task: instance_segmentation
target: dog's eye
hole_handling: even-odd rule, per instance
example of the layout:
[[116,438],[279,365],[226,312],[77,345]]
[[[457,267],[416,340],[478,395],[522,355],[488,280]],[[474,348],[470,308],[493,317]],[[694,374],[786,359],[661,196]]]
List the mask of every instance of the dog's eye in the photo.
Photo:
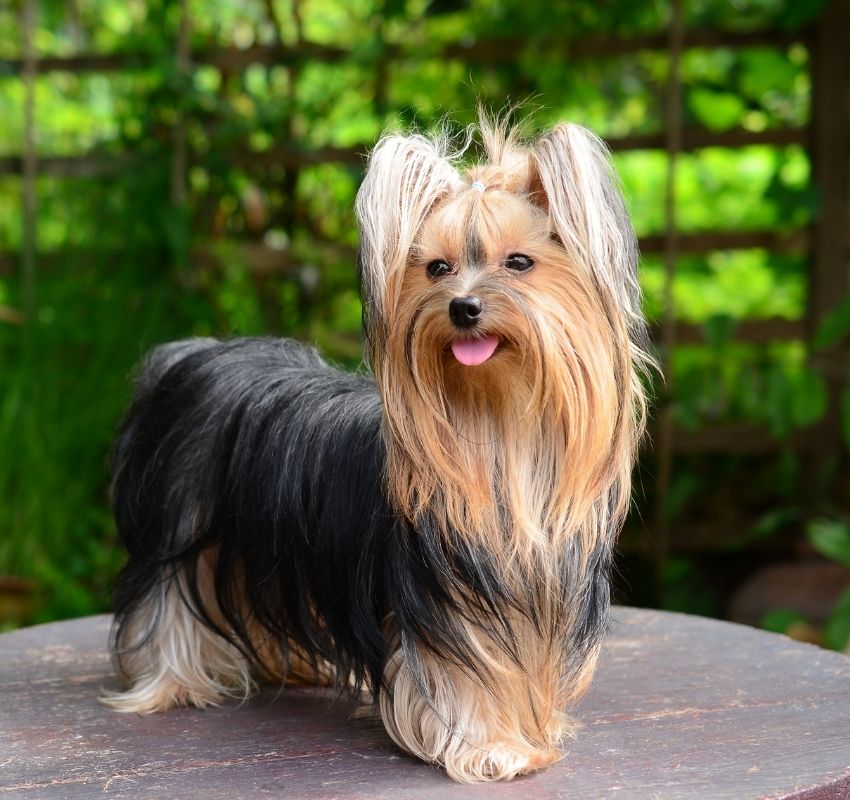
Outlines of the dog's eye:
[[525,271],[531,268],[534,264],[533,259],[523,254],[515,253],[508,257],[505,262],[505,267],[515,271]]
[[433,278],[440,278],[452,272],[452,267],[446,260],[438,259],[428,263],[426,269],[429,275]]

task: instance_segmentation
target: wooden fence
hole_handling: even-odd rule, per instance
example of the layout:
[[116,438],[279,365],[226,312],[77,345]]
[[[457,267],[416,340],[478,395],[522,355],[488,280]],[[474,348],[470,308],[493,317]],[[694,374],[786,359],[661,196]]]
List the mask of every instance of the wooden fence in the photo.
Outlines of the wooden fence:
[[[659,134],[627,136],[607,142],[613,151],[664,150],[673,164],[678,153],[709,147],[741,148],[750,145],[801,145],[810,155],[821,200],[815,224],[795,230],[715,231],[685,234],[668,224],[667,232],[640,239],[643,253],[665,254],[671,277],[678,255],[750,248],[805,254],[807,265],[808,314],[800,320],[762,319],[741,322],[734,331],[735,340],[754,343],[782,340],[806,340],[850,288],[850,45],[850,0],[829,0],[817,25],[799,31],[765,30],[746,32],[677,29],[675,20],[670,31],[634,37],[590,37],[564,45],[542,41],[540,47],[563,47],[568,60],[635,54],[646,50],[665,51],[676,57],[692,48],[786,47],[798,43],[808,48],[814,109],[805,127],[751,131],[742,129],[723,132],[681,128],[681,114],[676,112],[677,77],[671,69],[666,130]],[[0,61],[0,73],[19,75],[27,92],[27,134],[20,154],[0,157],[0,175],[21,175],[25,210],[24,242],[22,252],[0,252],[0,275],[20,271],[25,287],[34,285],[36,270],[50,270],[63,254],[37,252],[34,229],[36,176],[51,176],[57,179],[121,174],[135,163],[135,154],[91,152],[73,156],[36,157],[31,106],[36,76],[49,72],[96,73],[127,72],[148,67],[154,57],[147,52],[93,53],[39,58],[28,45],[20,59]],[[291,44],[254,45],[246,49],[216,47],[190,51],[185,24],[174,45],[178,65],[187,73],[197,66],[211,65],[231,73],[243,71],[253,64],[284,65],[296,70],[308,62],[335,63],[351,58],[346,50],[299,40]],[[764,454],[781,445],[766,432],[744,424],[719,426],[698,432],[656,431],[661,454],[730,451]],[[820,359],[831,366],[822,372],[828,387],[829,411],[814,429],[793,437],[791,444],[819,461],[840,457],[840,393],[846,378],[847,353],[837,345]],[[290,142],[281,142],[260,153],[236,147],[223,155],[234,165],[297,168],[324,163],[359,164],[370,143],[348,148],[303,149]],[[494,64],[513,58],[522,44],[498,40],[445,46],[438,55],[470,64]],[[653,329],[657,341],[668,348],[704,340],[702,327],[678,322],[671,313]],[[179,203],[185,195],[185,171],[194,162],[179,120],[173,138],[172,199]],[[243,245],[243,257],[260,273],[296,269],[297,265],[258,243]],[[390,64],[420,57],[402,48],[387,46],[375,66],[378,91]],[[23,0],[24,41],[33,28],[34,0]],[[25,309],[0,309],[0,321],[21,322],[27,314]],[[675,196],[670,196],[668,222],[675,208]],[[205,258],[203,247],[194,256]]]

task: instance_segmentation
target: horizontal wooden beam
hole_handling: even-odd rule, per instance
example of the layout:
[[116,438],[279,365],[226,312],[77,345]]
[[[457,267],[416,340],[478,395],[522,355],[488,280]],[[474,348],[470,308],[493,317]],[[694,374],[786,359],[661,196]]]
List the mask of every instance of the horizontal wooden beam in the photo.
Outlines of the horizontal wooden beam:
[[[547,51],[558,50],[563,52],[567,60],[626,56],[647,51],[666,51],[669,47],[669,34],[664,32],[630,36],[588,35],[571,42],[544,36],[531,40],[527,37],[475,41],[468,44],[455,43],[445,46],[442,52],[443,57],[463,60],[469,63],[515,63],[518,53],[532,43],[537,50]],[[685,49],[774,47],[784,48],[797,43],[809,44],[813,36],[812,28],[805,28],[792,32],[775,29],[745,32],[714,30],[691,31],[685,35],[684,44]],[[408,51],[401,51],[394,55],[401,58],[410,57]]]
[[229,261],[244,264],[252,275],[258,279],[272,276],[286,276],[295,277],[305,265],[302,259],[296,257],[289,251],[271,248],[260,242],[241,241],[235,242],[224,241],[220,243],[211,243],[197,246],[191,253],[191,262],[195,267],[203,269],[215,269]]
[[[324,147],[310,150],[283,145],[278,145],[264,151],[252,151],[246,148],[232,148],[215,154],[232,165],[247,169],[280,166],[286,168],[297,168],[327,163],[363,164],[367,150],[366,144],[359,148],[344,148]],[[37,170],[39,175],[62,178],[111,176],[144,163],[144,156],[130,153],[107,153],[89,152],[78,155],[66,156],[45,156],[38,159]],[[0,175],[18,175],[22,173],[23,160],[21,155],[0,156]],[[202,163],[203,159],[195,156],[193,163]]]
[[[671,525],[669,533],[670,554],[723,555],[740,558],[742,539],[752,532],[758,520],[756,515],[748,515],[740,510],[718,509],[716,514],[712,514],[710,519],[704,520],[690,518]],[[617,542],[617,551],[625,555],[655,559],[657,555],[657,545],[652,537],[647,536],[645,526],[629,523]],[[746,539],[746,554],[753,559],[768,556],[788,555],[792,548],[787,537],[777,536],[753,536]]]
[[[223,151],[220,155],[230,164],[246,169],[277,166],[288,168],[299,168],[327,163],[338,163],[363,166],[370,146],[364,145],[346,148],[329,147],[306,149],[284,145],[276,145],[264,151],[254,151],[236,147]],[[201,163],[202,159],[195,158],[196,163]]]
[[5,305],[0,305],[0,323],[20,325],[25,321],[25,315],[16,309]]
[[[684,45],[686,49],[775,47],[786,48],[794,44],[809,44],[814,36],[814,29],[809,26],[793,31],[778,29],[767,29],[748,31],[727,31],[716,29],[709,29],[686,31],[684,35]],[[627,55],[643,51],[666,51],[670,44],[669,33],[667,31],[628,37],[615,37],[604,35],[588,35],[565,45],[570,56],[586,58]]]
[[[288,251],[269,247],[261,242],[234,240],[222,240],[199,244],[192,250],[190,260],[198,268],[212,268],[228,261],[244,263],[250,272],[258,277],[273,275],[295,275],[306,264]],[[122,253],[118,249],[71,247],[41,252],[36,256],[40,272],[48,274],[55,274],[64,269],[71,271],[78,268],[80,264],[97,264],[120,263]],[[0,276],[14,275],[20,265],[20,254],[15,251],[0,251]],[[350,255],[353,271],[355,262],[355,253],[351,250]]]
[[[346,148],[327,147],[314,149],[306,149],[279,144],[265,151],[252,151],[244,147],[233,147],[219,154],[231,163],[245,168],[279,166],[290,168],[326,163],[362,164],[370,146],[365,144]],[[143,161],[144,156],[130,153],[100,153],[91,151],[77,155],[40,157],[37,163],[38,174],[61,178],[112,175]],[[782,129],[757,132],[738,130],[720,132],[698,129],[684,131],[682,150],[691,150],[709,147],[722,147],[737,148],[749,145],[772,145],[805,144],[809,141],[807,129]],[[615,152],[638,150],[663,150],[666,144],[662,134],[647,134],[608,139],[608,145]],[[16,154],[0,157],[0,175],[17,175],[22,173],[22,157]],[[203,159],[195,156],[194,163],[202,163]]]
[[32,579],[28,579],[14,576],[0,575],[0,593],[5,594],[16,594],[25,595],[34,592],[37,587],[36,581]]
[[[117,174],[139,163],[141,157],[135,154],[125,153],[105,153],[90,152],[77,155],[61,156],[46,156],[38,158],[36,164],[37,174],[47,176],[61,178],[84,177],[97,177]],[[23,168],[23,158],[19,155],[0,156],[0,175],[21,175]]]
[[[586,36],[571,42],[551,37],[520,37],[475,40],[468,43],[454,43],[435,50],[424,49],[414,50],[387,44],[379,56],[392,60],[417,60],[436,58],[460,60],[470,63],[515,63],[518,53],[527,47],[562,50],[567,59],[575,59],[624,56],[646,51],[662,51],[668,49],[668,35],[662,32],[631,36]],[[229,46],[196,49],[190,58],[194,63],[210,65],[226,71],[241,71],[253,64],[272,66],[308,62],[334,63],[343,60],[357,60],[357,53],[344,48],[305,42],[295,45],[253,45],[247,48]],[[809,43],[813,34],[808,27],[795,31],[776,29],[741,32],[712,29],[689,32],[685,38],[685,48],[712,48],[787,47],[796,43]],[[82,53],[66,56],[45,56],[37,60],[37,72],[106,72],[148,68],[161,56],[143,50],[108,54]],[[0,75],[19,75],[22,69],[22,58],[0,59]]]
[[[801,340],[806,336],[806,325],[804,320],[790,320],[777,317],[761,319],[745,319],[734,322],[730,336],[732,341],[754,344],[762,344],[774,341]],[[699,324],[678,322],[675,326],[675,343],[680,344],[705,344],[707,340],[705,326]],[[650,325],[650,334],[654,340],[661,340],[661,325]]]
[[[741,129],[734,129],[726,131],[713,131],[706,129],[687,128],[682,131],[681,151],[687,152],[710,147],[731,148],[735,149],[748,146],[759,145],[785,146],[793,144],[809,145],[810,141],[810,131],[806,128],[780,128],[761,131],[752,131]],[[664,150],[666,146],[666,138],[664,132],[652,134],[638,134],[606,139],[609,148],[615,152],[646,150]]]
[[[350,50],[305,42],[297,45],[255,45],[245,48],[232,46],[196,49],[191,55],[191,62],[196,65],[209,65],[225,71],[241,71],[252,65],[281,66],[310,61],[314,62],[333,63],[353,56]],[[76,74],[84,72],[110,72],[140,70],[148,69],[163,57],[159,54],[143,51],[129,51],[114,53],[82,53],[66,56],[45,56],[37,60],[38,73],[59,72],[70,72]],[[22,69],[22,59],[0,59],[0,75],[18,75]]]
[[[674,434],[673,445],[675,451],[683,454],[715,452],[719,453],[768,454],[789,446],[796,451],[809,447],[810,438],[802,432],[795,433],[786,439],[779,438],[766,429],[750,423],[720,423],[695,431],[677,429]],[[654,428],[650,425],[650,448]]]
[[[734,231],[704,231],[693,233],[679,233],[677,240],[677,249],[680,254],[692,254],[718,251],[752,249],[762,249],[774,252],[805,252],[811,245],[811,232],[807,229],[796,229],[791,231],[779,230]],[[645,254],[663,253],[666,239],[662,233],[639,237],[640,251]]]

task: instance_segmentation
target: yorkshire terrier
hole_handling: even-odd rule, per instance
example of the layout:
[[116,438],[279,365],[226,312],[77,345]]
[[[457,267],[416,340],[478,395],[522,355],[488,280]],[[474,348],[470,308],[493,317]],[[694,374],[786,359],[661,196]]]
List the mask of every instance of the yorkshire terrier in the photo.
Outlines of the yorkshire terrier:
[[359,266],[370,374],[350,374],[330,366],[309,346],[277,339],[192,339],[157,347],[142,365],[133,404],[118,437],[114,455],[113,510],[130,558],[117,583],[114,650],[129,687],[105,698],[117,710],[145,713],[180,705],[208,706],[228,696],[247,697],[259,681],[329,685],[372,698],[389,735],[401,748],[465,782],[510,778],[554,763],[570,723],[564,713],[589,685],[607,623],[612,546],[630,502],[630,474],[646,416],[642,372],[649,360],[637,278],[635,237],[604,144],[584,128],[565,123],[529,142],[501,122],[481,121],[480,136],[486,159],[464,169],[443,136],[387,135],[375,145],[355,204],[361,235]]

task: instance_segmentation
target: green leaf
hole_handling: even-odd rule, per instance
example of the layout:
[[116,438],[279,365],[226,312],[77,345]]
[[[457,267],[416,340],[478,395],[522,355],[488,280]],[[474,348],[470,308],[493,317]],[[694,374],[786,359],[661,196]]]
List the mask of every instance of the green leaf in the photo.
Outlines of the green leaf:
[[804,370],[789,380],[789,401],[792,420],[795,427],[804,427],[812,424],[822,417],[825,412],[827,404],[827,392],[823,378],[815,372],[808,370]]
[[730,341],[735,330],[736,322],[734,318],[727,314],[714,314],[705,321],[703,328],[704,334],[707,342],[712,349],[719,349]]
[[850,524],[837,520],[820,519],[811,521],[807,526],[806,535],[813,547],[821,554],[850,568]]
[[702,486],[700,477],[692,473],[680,472],[672,481],[666,500],[665,513],[668,519],[673,520],[677,519],[690,500],[699,493]]
[[789,383],[781,364],[776,363],[768,365],[765,385],[766,415],[772,433],[778,437],[788,436],[793,426],[790,414],[789,401]]
[[826,348],[841,340],[850,334],[850,295],[847,295],[838,306],[827,314],[821,322],[813,340],[813,348],[818,349]]
[[801,509],[792,507],[780,507],[771,510],[759,517],[751,529],[750,536],[742,543],[746,544],[747,540],[751,540],[768,538],[781,532],[793,523],[798,523],[801,515]]
[[826,645],[832,649],[839,650],[845,650],[850,639],[850,588],[842,595],[824,626],[824,640]]
[[763,629],[776,633],[787,633],[792,626],[799,623],[807,623],[806,618],[799,612],[788,609],[778,609],[767,613],[761,620],[760,624]]
[[808,0],[808,2],[785,3],[783,13],[779,21],[780,26],[786,30],[796,30],[816,20],[820,15],[824,6],[825,0]]
[[762,49],[743,52],[740,57],[742,73],[740,79],[740,86],[743,93],[762,104],[766,95],[776,92],[778,87],[791,87],[800,70],[788,58],[785,52],[778,49]]
[[704,88],[693,88],[688,94],[688,104],[696,119],[712,131],[721,131],[737,126],[745,110],[745,105],[741,98],[731,93],[719,92]]

